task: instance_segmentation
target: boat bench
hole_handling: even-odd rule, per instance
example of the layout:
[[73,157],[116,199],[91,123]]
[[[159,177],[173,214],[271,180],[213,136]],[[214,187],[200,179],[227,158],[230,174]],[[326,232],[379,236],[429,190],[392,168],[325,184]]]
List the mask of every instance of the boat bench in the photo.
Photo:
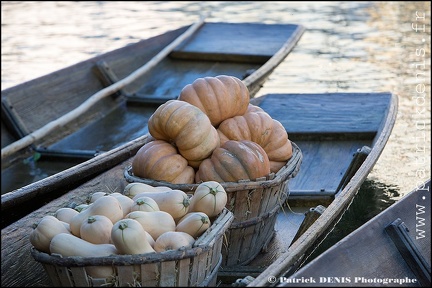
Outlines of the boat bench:
[[[391,93],[326,93],[326,97],[322,97],[323,94],[269,94],[256,98],[257,104],[274,118],[282,123],[288,133],[288,137],[298,145],[302,151],[304,161],[308,166],[301,166],[300,171],[290,182],[290,198],[293,202],[297,197],[304,200],[306,196],[316,199],[320,197],[324,199],[331,198],[347,184],[347,182],[364,161],[373,145],[373,140],[383,124],[382,116],[386,114]],[[339,163],[335,170],[334,161]],[[306,190],[302,187],[308,187],[315,186]],[[346,170],[347,174],[340,181]],[[309,173],[302,173],[305,169]]]

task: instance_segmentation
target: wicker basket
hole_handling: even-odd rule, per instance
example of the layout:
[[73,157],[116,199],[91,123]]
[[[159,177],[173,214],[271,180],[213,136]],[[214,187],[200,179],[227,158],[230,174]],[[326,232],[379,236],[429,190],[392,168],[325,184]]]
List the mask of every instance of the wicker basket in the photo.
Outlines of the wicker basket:
[[[154,253],[131,255],[115,255],[104,257],[63,257],[59,255],[43,253],[32,247],[31,252],[34,259],[43,265],[54,287],[88,287],[97,286],[134,287],[196,287],[207,286],[212,287],[216,286],[217,273],[222,261],[221,251],[224,239],[224,235],[233,220],[233,214],[225,208],[220,215],[216,218],[210,228],[196,240],[192,248],[188,249],[167,251],[159,253]],[[85,268],[90,266],[114,266],[116,273],[110,279],[102,278],[96,279],[87,275]]]
[[[225,267],[239,265],[245,265],[252,261],[268,243],[274,235],[274,227],[276,220],[277,213],[288,195],[288,181],[296,175],[299,170],[302,159],[302,153],[298,146],[292,142],[293,150],[293,155],[287,163],[276,173],[272,173],[267,177],[259,178],[254,181],[246,180],[235,182],[225,182],[221,184],[227,192],[228,198],[226,208],[234,213],[234,220],[226,233],[228,246],[222,248],[222,253],[223,257],[222,266]],[[133,175],[131,165],[125,169],[125,177],[128,182],[139,182],[155,186],[165,186],[175,189],[181,190],[187,193],[193,193],[199,184],[174,184],[163,181],[159,181],[137,177]]]

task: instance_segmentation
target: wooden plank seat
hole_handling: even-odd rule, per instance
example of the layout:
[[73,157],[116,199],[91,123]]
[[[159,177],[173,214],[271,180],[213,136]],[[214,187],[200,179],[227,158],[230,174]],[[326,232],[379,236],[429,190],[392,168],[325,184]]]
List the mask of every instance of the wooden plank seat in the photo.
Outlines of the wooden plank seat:
[[[269,60],[285,43],[285,39],[289,39],[292,35],[297,33],[299,26],[294,24],[274,24],[270,25],[261,23],[247,23],[241,26],[231,23],[209,23],[203,27],[192,37],[186,40],[170,54],[170,57],[176,59],[187,59],[204,60],[257,63],[263,63]],[[224,35],[224,38],[217,38],[213,35]]]
[[[298,138],[302,135],[306,135],[311,136],[318,133],[319,140],[324,140],[333,134],[338,134],[340,138],[342,135],[357,134],[356,136],[365,136],[362,138],[370,138],[374,136],[378,130],[382,120],[381,115],[385,114],[388,102],[391,96],[391,93],[329,93],[332,97],[326,97],[324,102],[321,98],[322,94],[306,94],[268,94],[260,101],[259,106],[262,108],[274,118],[279,120],[292,138]],[[281,106],[285,108],[281,110]]]

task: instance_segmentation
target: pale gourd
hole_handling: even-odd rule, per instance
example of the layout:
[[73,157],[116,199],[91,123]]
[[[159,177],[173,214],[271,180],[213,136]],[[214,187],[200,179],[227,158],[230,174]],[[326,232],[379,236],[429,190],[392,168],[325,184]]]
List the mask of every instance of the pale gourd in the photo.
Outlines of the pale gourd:
[[46,215],[41,219],[37,225],[31,232],[29,236],[30,243],[38,250],[49,254],[49,246],[52,239],[55,235],[62,233],[66,233],[70,234],[69,230],[65,226],[62,221],[59,220],[55,217],[51,215]]
[[216,216],[222,212],[227,203],[227,194],[225,190],[222,185],[218,182],[214,181],[207,181],[199,184],[190,200],[189,212],[202,212],[206,214],[209,218]]
[[119,202],[115,197],[107,195],[99,198],[87,208],[79,213],[79,214],[73,217],[70,224],[70,228],[73,235],[80,237],[80,228],[82,224],[89,216],[96,215],[103,215],[109,218],[113,224],[124,217],[122,207]]
[[138,182],[134,182],[126,185],[123,191],[123,194],[130,198],[132,198],[138,194],[144,192],[151,192],[158,191],[156,188],[150,185],[143,183]]
[[121,254],[131,255],[136,254],[143,254],[148,253],[155,252],[148,241],[147,238],[146,232],[142,226],[139,222],[135,220],[130,218],[125,218],[127,219],[122,219],[115,223],[112,229],[111,236],[112,241],[119,252]]
[[88,204],[86,203],[82,203],[78,205],[77,205],[72,209],[74,209],[79,212],[81,212],[86,209],[90,206],[91,206],[92,203]]
[[53,216],[62,221],[66,223],[70,223],[71,219],[76,215],[80,213],[76,210],[72,208],[68,207],[63,207],[56,210],[56,211]]
[[152,212],[156,211],[160,211],[160,209],[156,201],[150,197],[142,196],[144,197],[139,197],[135,200],[132,200],[134,203],[131,208],[130,210],[132,210],[129,212],[135,211]]
[[[54,236],[50,244],[50,251],[53,255],[53,253],[62,255],[64,257],[74,256],[87,257],[101,257],[119,254],[116,248],[113,244],[94,244],[84,240],[71,234],[61,233]],[[109,266],[87,266],[85,269],[87,273],[94,278],[109,278],[113,276],[115,272],[113,267]]]
[[157,203],[160,210],[167,212],[175,219],[183,217],[188,211],[190,203],[190,200],[187,194],[183,191],[177,189],[173,189],[173,190],[153,192],[144,192],[139,194],[134,197],[134,201],[140,197],[149,197],[153,199]]
[[162,252],[171,250],[186,249],[191,248],[195,240],[192,236],[187,233],[178,231],[168,231],[159,236],[155,241],[154,248],[156,252]]
[[200,236],[211,226],[211,222],[209,218],[205,213],[201,212],[190,212],[180,219],[176,226],[176,231],[184,232],[189,234],[190,235],[194,238],[196,238]]
[[168,213],[164,211],[155,211],[151,212],[137,211],[133,211],[126,215],[125,219],[133,219],[140,223],[144,229],[146,231],[156,240],[162,234],[168,231],[175,231],[176,225],[174,218]]
[[146,231],[147,240],[153,249],[154,249],[155,240],[146,230],[145,233]]
[[108,193],[101,191],[97,191],[92,193],[87,196],[86,201],[87,204],[94,203],[98,198],[108,195]]
[[122,208],[123,212],[123,216],[127,215],[131,210],[133,205],[134,205],[134,201],[129,197],[123,194],[116,192],[109,194],[111,196],[116,198],[119,202]]
[[91,215],[85,220],[83,222],[80,228],[80,236],[82,239],[94,244],[111,244],[111,232],[113,224],[109,218],[103,215]]

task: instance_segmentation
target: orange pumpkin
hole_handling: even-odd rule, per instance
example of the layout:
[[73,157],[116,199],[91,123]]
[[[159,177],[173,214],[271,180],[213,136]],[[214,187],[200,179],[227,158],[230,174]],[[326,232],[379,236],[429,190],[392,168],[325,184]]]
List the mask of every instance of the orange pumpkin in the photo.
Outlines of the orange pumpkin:
[[214,149],[219,146],[219,137],[216,130],[212,125],[207,115],[197,107],[184,101],[176,100],[169,100],[160,106],[150,117],[148,123],[149,132],[155,139],[162,140],[175,144],[179,152],[184,158],[188,160],[190,166],[197,168],[201,162],[203,160],[210,156]]
[[182,90],[178,98],[180,100],[185,101],[197,107],[208,116],[213,126],[217,127],[223,120],[239,115],[243,115],[246,111],[248,107],[250,97],[249,90],[241,80],[233,76],[219,75],[220,76],[212,77],[198,78],[191,84],[186,85]]
[[260,145],[267,154],[270,161],[271,172],[276,172],[286,164],[287,160],[291,158],[292,154],[292,146],[291,142],[288,138],[288,134],[283,126],[279,121],[272,119],[270,115],[257,106],[249,104],[248,112],[241,116],[237,116],[224,120],[219,126],[217,130],[222,144],[229,140],[250,140]]
[[255,112],[265,112],[261,107],[254,105],[250,103],[249,103],[246,113]]
[[188,166],[188,161],[178,153],[176,148],[171,144],[163,140],[154,140],[143,145],[136,154],[132,162],[132,171],[135,176],[169,182],[175,184],[179,184],[183,183],[190,184],[194,183],[195,170],[190,166]]
[[239,180],[254,180],[257,178],[267,176],[270,172],[270,165],[268,157],[266,153],[262,147],[256,143],[248,140],[234,141],[236,140],[228,140],[220,147],[215,149],[211,157],[203,161],[199,167],[195,177],[196,184],[202,181],[235,182]]

